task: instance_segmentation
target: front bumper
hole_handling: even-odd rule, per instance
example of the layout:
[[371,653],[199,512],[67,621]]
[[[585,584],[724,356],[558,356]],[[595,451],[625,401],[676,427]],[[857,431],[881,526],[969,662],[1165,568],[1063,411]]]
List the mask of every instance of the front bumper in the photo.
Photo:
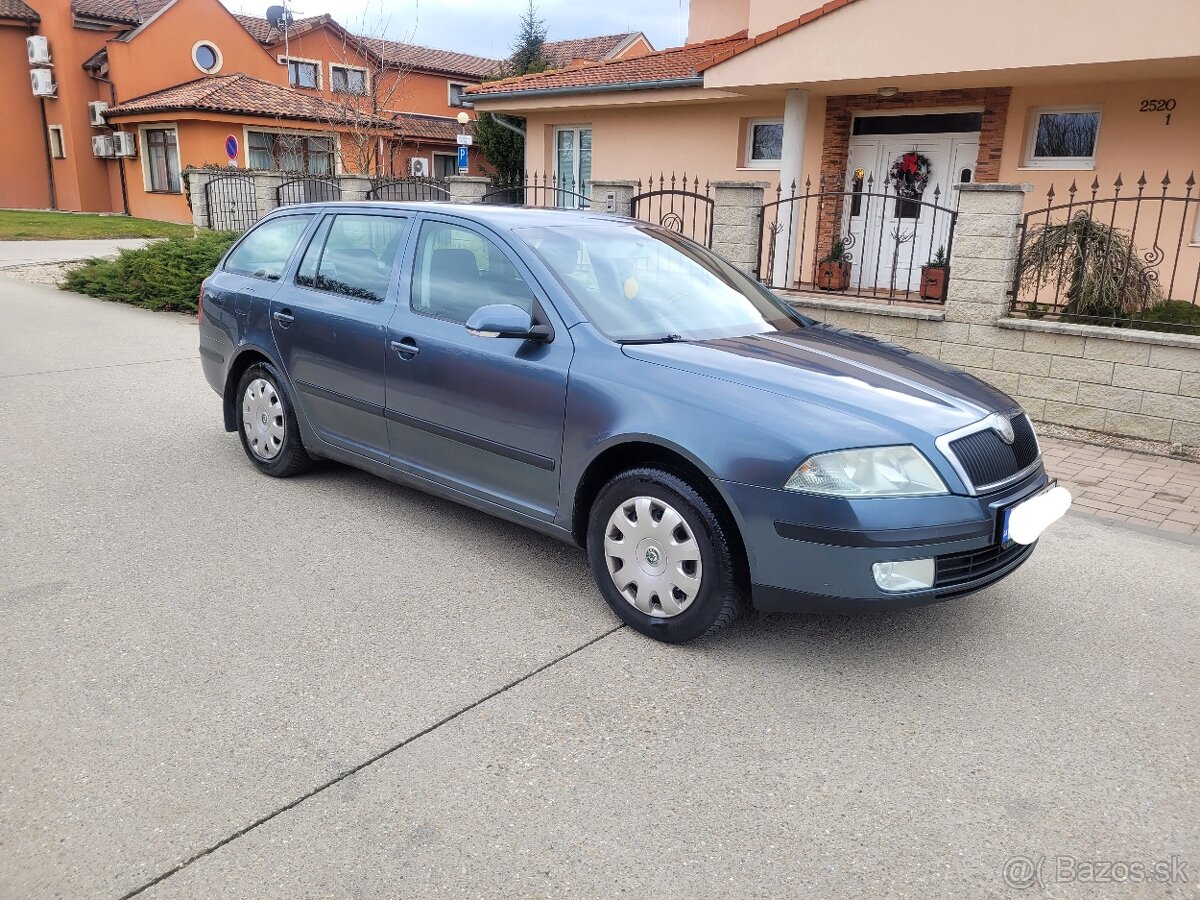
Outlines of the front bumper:
[[[749,558],[754,605],[762,611],[839,612],[904,608],[948,600],[978,591],[1009,575],[1029,558],[1036,544],[1001,546],[999,521],[1005,509],[1044,489],[1049,482],[1041,466],[1021,481],[995,494],[973,497],[956,495],[922,498],[852,500],[818,497],[730,482],[720,483],[737,515]],[[905,592],[880,591],[871,572],[873,563],[934,557],[936,577],[932,588]]]

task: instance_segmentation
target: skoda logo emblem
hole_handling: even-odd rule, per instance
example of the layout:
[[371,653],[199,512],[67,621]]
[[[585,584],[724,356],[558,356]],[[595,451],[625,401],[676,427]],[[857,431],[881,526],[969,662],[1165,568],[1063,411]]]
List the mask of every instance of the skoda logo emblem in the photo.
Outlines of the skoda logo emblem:
[[999,435],[1006,444],[1012,444],[1015,437],[1014,431],[1011,422],[1007,417],[1000,415],[996,415],[993,420],[993,428]]
[[661,558],[659,552],[655,547],[649,547],[645,553],[646,562],[652,566],[657,566]]

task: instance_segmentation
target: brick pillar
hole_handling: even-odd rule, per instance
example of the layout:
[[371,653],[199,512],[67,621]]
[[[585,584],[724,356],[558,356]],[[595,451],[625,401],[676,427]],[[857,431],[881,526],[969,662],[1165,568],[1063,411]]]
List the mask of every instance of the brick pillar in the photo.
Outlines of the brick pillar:
[[184,171],[184,180],[187,187],[188,200],[192,214],[192,222],[195,227],[208,227],[209,223],[208,215],[206,186],[212,177],[212,171],[188,166]]
[[713,236],[712,249],[729,262],[749,274],[756,274],[758,263],[759,220],[767,182],[719,181],[712,183],[714,206],[712,211],[713,219]]
[[1007,315],[1018,247],[1018,228],[1024,208],[1024,194],[1032,190],[1031,184],[966,183],[954,186],[959,192],[958,212],[951,255],[945,307],[946,321],[984,325],[992,325],[1000,318]]
[[615,215],[626,216],[632,215],[631,203],[637,187],[637,182],[629,180],[605,180],[601,181],[593,180],[590,186],[590,209],[594,211],[611,213]]
[[482,196],[488,189],[490,185],[490,178],[475,176],[448,176],[447,181],[450,198],[454,202],[477,203],[482,201]]
[[360,175],[343,175],[338,180],[341,191],[341,199],[345,201],[361,201],[366,200],[367,194],[371,188],[371,182],[368,177]]

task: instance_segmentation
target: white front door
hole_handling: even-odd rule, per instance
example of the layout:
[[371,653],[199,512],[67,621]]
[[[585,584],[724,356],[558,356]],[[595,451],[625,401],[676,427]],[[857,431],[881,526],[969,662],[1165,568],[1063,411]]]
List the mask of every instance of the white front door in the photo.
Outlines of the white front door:
[[583,198],[590,196],[592,137],[591,127],[560,127],[555,130],[555,177],[558,190],[555,200],[555,206],[566,208],[577,208],[587,205]]
[[[951,220],[950,210],[958,204],[951,185],[961,180],[972,180],[979,143],[977,134],[951,135],[909,135],[851,139],[846,184],[849,191],[862,193],[861,197],[849,197],[845,205],[843,234],[848,236],[854,263],[852,284],[901,294],[919,289],[921,268],[948,242]],[[894,163],[911,150],[929,159],[931,172],[922,194],[910,201],[898,199],[889,175]]]

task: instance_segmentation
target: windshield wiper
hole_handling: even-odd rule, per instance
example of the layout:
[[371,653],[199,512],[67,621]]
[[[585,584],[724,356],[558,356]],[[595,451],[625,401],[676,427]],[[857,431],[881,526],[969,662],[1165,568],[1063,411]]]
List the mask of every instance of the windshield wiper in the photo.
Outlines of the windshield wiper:
[[676,333],[670,333],[656,337],[633,339],[626,339],[618,340],[617,343],[624,345],[633,345],[652,344],[681,342],[685,340],[682,336]]

